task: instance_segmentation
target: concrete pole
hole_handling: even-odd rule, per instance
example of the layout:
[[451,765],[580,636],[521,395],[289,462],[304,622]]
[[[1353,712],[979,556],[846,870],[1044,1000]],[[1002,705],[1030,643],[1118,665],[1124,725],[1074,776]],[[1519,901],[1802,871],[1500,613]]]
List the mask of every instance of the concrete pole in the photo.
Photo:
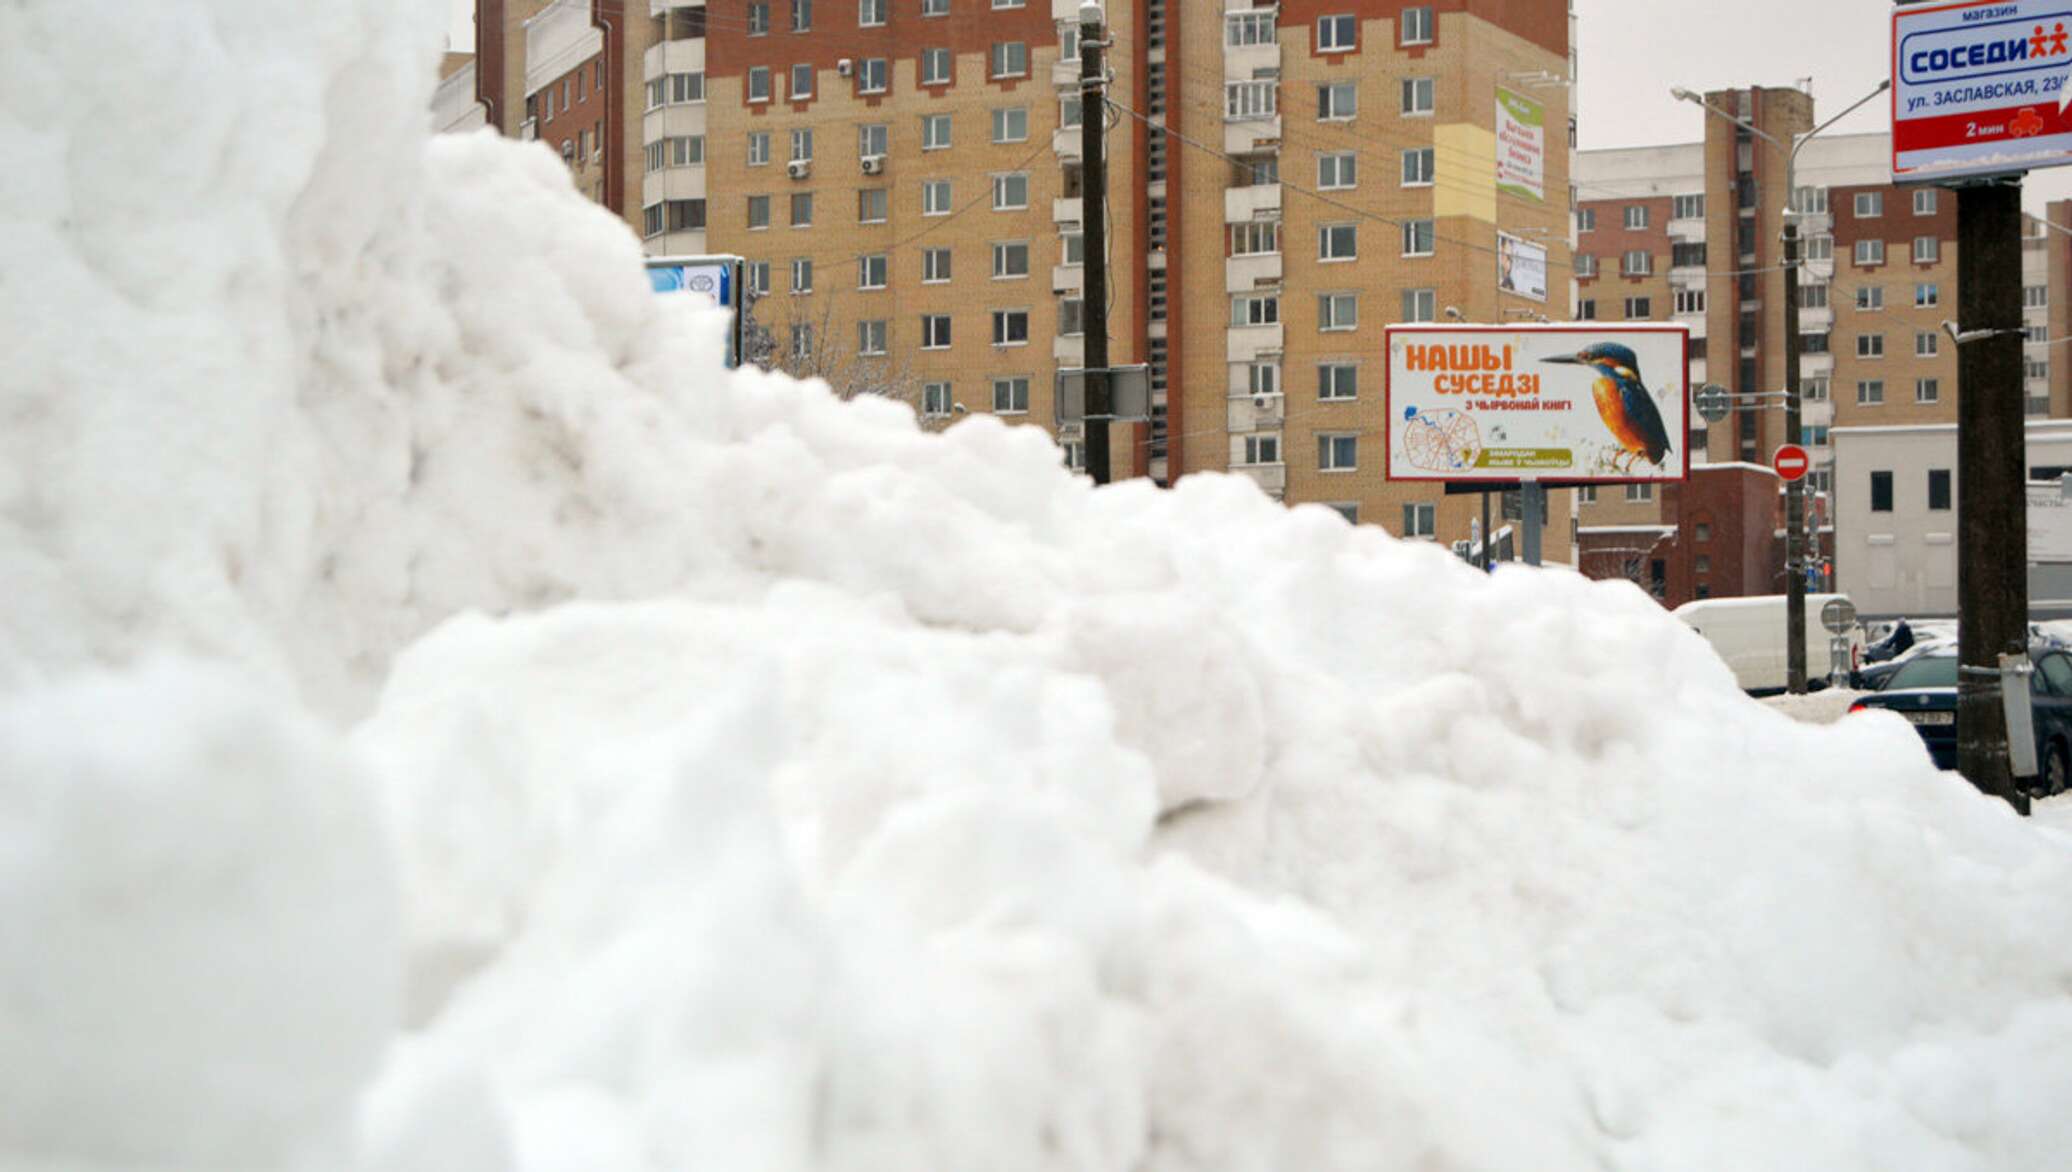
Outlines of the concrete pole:
[[1085,463],[1095,485],[1109,484],[1111,476],[1110,437],[1112,406],[1109,373],[1106,197],[1107,189],[1104,148],[1106,78],[1104,12],[1099,4],[1089,0],[1080,6],[1080,33],[1083,203],[1085,420],[1083,424]]

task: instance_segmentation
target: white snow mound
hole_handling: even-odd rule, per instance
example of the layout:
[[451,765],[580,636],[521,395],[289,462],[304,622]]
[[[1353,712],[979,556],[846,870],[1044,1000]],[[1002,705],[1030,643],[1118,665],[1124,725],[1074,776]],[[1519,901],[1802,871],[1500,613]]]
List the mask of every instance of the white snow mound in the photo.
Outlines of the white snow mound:
[[977,418],[934,436],[903,407],[718,365],[717,321],[651,295],[625,227],[579,197],[545,148],[424,132],[441,12],[407,0],[166,0],[99,21],[58,0],[0,4],[0,256],[0,598],[0,1167],[535,1170],[2004,1169],[2060,1168],[2072,1133],[2072,836],[2023,822],[1932,767],[1910,730],[1887,716],[1803,726],[1743,698],[1705,644],[1631,587],[1524,569],[1479,576],[1435,548],[1268,501],[1242,478],[1090,489],[1039,431]]

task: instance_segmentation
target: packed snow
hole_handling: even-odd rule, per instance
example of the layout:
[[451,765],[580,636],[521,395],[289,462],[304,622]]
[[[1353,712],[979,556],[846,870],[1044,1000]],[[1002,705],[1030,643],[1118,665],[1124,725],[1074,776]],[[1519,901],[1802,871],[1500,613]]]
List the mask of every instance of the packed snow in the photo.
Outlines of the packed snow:
[[725,1169],[2053,1169],[2072,1146],[2072,833],[2061,816],[2026,822],[1936,770],[1897,717],[1803,724],[1746,699],[1703,642],[1629,585],[1519,569],[1490,574],[1216,474],[1093,490],[1039,431],[977,418],[929,435],[904,407],[718,366],[718,321],[648,293],[635,241],[537,145],[425,133],[441,17],[410,0],[164,0],[97,21],[56,0],[0,5],[0,323],[0,911],[0,1163],[10,1168]]

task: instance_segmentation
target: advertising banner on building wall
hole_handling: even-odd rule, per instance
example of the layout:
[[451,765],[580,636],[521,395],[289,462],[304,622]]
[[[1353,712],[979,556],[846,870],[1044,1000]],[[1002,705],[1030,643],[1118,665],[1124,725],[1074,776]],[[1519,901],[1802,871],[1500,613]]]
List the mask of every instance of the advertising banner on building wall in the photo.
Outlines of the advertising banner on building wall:
[[2033,564],[2072,564],[2072,501],[2066,500],[2059,482],[2053,481],[2046,484],[2030,483],[2027,492],[2028,561]]
[[1680,481],[1688,476],[1688,330],[1671,323],[1608,323],[1604,325],[1506,326],[1394,325],[1384,331],[1387,354],[1384,408],[1388,424],[1387,477],[1391,481],[1517,481],[1526,479],[1605,482]]
[[1965,0],[1955,3],[1908,5],[1893,10],[1892,59],[1893,172],[1896,179],[1925,181],[2034,169],[2072,162],[2072,112],[2068,112],[2067,74],[2072,72],[2072,3],[2065,0]]
[[1541,103],[1499,87],[1497,94],[1495,123],[1497,162],[1497,186],[1500,191],[1539,202],[1544,202],[1545,136],[1544,109]]
[[1542,302],[1547,301],[1547,249],[1542,244],[1500,232],[1497,236],[1498,287],[1500,291],[1514,294]]

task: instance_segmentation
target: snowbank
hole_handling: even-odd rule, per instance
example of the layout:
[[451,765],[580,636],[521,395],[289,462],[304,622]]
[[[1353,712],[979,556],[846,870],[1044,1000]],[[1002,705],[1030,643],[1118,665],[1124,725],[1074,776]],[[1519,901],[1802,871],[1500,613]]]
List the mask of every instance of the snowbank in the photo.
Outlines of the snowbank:
[[[2039,1168],[2072,1147],[2072,951],[2072,838],[2024,823],[1934,771],[1905,724],[1873,715],[1815,728],[1746,701],[1702,642],[1630,587],[1522,570],[1479,576],[1437,550],[1272,502],[1230,477],[1091,491],[1040,433],[980,419],[928,436],[902,407],[718,367],[715,324],[650,296],[624,228],[576,196],[550,153],[484,136],[423,141],[438,14],[402,0],[283,6],[252,0],[167,0],[112,26],[36,0],[0,9],[0,137],[26,165],[0,195],[0,306],[14,359],[0,379],[0,933],[0,1054],[0,1153],[21,1166],[726,1169]],[[139,68],[91,94],[51,83],[112,55]]]

